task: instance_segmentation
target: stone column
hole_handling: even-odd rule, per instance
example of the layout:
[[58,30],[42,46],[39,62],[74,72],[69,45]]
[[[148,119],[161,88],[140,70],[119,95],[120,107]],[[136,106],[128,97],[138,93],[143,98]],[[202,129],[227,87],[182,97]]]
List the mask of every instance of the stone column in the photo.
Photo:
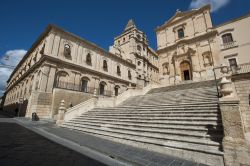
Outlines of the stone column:
[[56,70],[56,66],[50,66],[50,71],[49,72],[47,84],[46,91],[48,92],[52,92],[52,91],[54,87],[55,78]]
[[45,92],[46,90],[48,78],[49,77],[50,67],[47,65],[43,66],[43,67],[41,71],[41,77],[40,90],[41,92]]
[[56,123],[57,125],[61,125],[64,121],[64,117],[66,109],[65,107],[65,103],[64,105],[65,101],[63,99],[60,104],[59,110],[58,111],[58,115]]

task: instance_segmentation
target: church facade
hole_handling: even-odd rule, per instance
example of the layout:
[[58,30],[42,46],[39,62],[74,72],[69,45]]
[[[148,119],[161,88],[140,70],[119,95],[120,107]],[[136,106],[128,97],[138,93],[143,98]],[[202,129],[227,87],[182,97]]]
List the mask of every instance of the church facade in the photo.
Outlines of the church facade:
[[205,6],[205,7],[195,10],[184,12],[177,11],[175,15],[168,21],[161,26],[156,28],[157,40],[157,44],[158,48],[157,51],[161,60],[160,63],[160,79],[161,83],[166,85],[173,84],[177,84],[183,81],[193,80],[194,81],[199,81],[212,79],[214,78],[213,69],[214,66],[218,66],[220,62],[218,55],[219,55],[219,51],[216,40],[217,38],[217,30],[213,28],[211,19],[210,14],[210,6]]

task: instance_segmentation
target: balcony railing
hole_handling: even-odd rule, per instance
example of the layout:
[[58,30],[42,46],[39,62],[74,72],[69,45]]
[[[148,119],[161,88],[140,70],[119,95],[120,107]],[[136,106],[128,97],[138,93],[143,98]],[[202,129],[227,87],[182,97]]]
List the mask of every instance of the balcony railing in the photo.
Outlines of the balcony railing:
[[108,97],[112,96],[113,92],[109,90],[102,90],[102,91],[98,88],[91,87],[87,87],[80,85],[76,85],[72,83],[66,82],[64,82],[60,81],[55,84],[55,88],[57,88],[69,90],[81,92],[87,93],[94,94],[96,88],[96,95],[108,96]]
[[232,74],[237,74],[250,73],[250,63],[247,63],[239,65],[237,67],[235,66],[236,67],[231,67]]
[[237,46],[235,41],[231,41],[233,42],[224,43],[220,46],[222,46],[222,50],[233,48]]
[[[250,63],[244,63],[246,64],[241,64],[237,66],[229,66],[227,69],[229,72],[230,73],[233,75],[241,74],[250,73]],[[221,67],[217,67],[215,68],[214,69],[214,74],[216,79],[218,79],[222,78],[223,75],[221,71]]]

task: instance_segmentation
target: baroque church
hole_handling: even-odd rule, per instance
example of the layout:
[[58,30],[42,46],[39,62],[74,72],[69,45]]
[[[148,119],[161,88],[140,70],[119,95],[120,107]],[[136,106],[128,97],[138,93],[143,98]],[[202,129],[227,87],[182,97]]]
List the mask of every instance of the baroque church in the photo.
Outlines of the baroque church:
[[249,55],[250,47],[249,29],[245,27],[250,27],[250,14],[246,15],[216,26],[213,25],[210,13],[210,4],[200,8],[182,12],[177,10],[173,17],[155,29],[157,40],[157,50],[152,49],[145,33],[139,30],[133,20],[129,20],[121,34],[114,38],[114,43],[107,51],[95,44],[54,25],[49,25],[38,38],[11,74],[7,82],[7,86],[3,101],[3,109],[12,114],[29,118],[35,113],[41,119],[54,119],[59,126],[95,135],[100,137],[165,154],[172,155],[208,165],[245,165],[250,162],[250,59]]

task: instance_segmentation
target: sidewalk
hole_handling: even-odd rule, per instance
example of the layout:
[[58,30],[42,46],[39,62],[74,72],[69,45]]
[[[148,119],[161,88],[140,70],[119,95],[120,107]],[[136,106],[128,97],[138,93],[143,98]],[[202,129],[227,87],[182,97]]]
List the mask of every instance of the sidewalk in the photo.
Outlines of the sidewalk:
[[97,137],[91,135],[76,131],[58,127],[54,123],[43,121],[33,122],[24,118],[18,118],[14,120],[20,124],[32,130],[49,139],[81,153],[90,157],[94,157],[99,156],[96,160],[100,161],[104,161],[109,160],[113,162],[106,162],[106,164],[111,165],[129,165],[158,166],[162,165],[167,166],[205,166],[202,164],[196,163],[171,156],[164,155],[146,150],[115,142]]

